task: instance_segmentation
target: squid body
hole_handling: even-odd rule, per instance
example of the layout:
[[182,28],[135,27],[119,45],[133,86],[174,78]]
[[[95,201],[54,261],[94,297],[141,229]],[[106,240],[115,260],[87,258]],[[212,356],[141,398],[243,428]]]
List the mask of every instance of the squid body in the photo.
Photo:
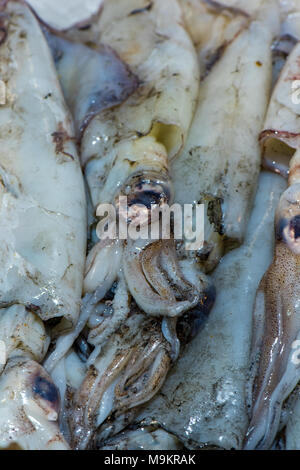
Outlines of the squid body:
[[28,7],[22,2],[10,1],[2,6],[1,19],[3,35],[0,46],[0,72],[1,94],[0,117],[0,302],[0,340],[4,343],[7,363],[0,366],[2,373],[0,380],[1,423],[0,444],[16,441],[26,448],[68,448],[67,444],[59,433],[57,422],[59,404],[58,394],[51,379],[38,363],[44,359],[51,339],[73,328],[78,320],[82,288],[86,243],[86,207],[84,186],[75,144],[71,118],[66,108],[57,78],[51,55],[38,23]]
[[249,379],[248,364],[250,350],[252,325],[251,316],[256,291],[262,275],[272,260],[272,229],[275,210],[281,193],[287,185],[281,177],[263,172],[260,178],[253,212],[251,216],[244,243],[241,247],[226,255],[214,273],[213,278],[218,293],[215,304],[204,328],[194,340],[189,344],[169,375],[161,391],[141,413],[136,421],[143,427],[152,423],[175,435],[188,448],[204,448],[241,449],[248,424],[247,407],[245,391]]
[[[267,3],[259,10],[259,14],[247,19],[246,25],[244,15],[235,28],[235,34],[223,39],[223,46],[208,69],[206,75],[201,81],[198,105],[186,145],[183,151],[173,164],[172,171],[176,201],[181,204],[194,203],[204,203],[206,208],[205,231],[205,241],[203,249],[196,254],[200,263],[206,271],[212,271],[218,263],[224,252],[242,243],[250,214],[260,169],[260,150],[258,139],[266,112],[270,91],[272,75],[271,43],[279,28],[279,8],[274,4]],[[200,53],[209,43],[209,35],[203,37],[198,46]],[[242,16],[239,10],[234,16],[226,31],[231,32],[229,26]],[[218,14],[214,20],[218,23]],[[211,49],[216,51],[215,46]]]
[[[199,73],[197,60],[193,44],[182,26],[181,11],[177,2],[147,2],[133,0],[129,2],[105,2],[98,24],[99,32],[95,49],[98,53],[98,65],[106,53],[107,76],[98,81],[99,68],[90,66],[78,98],[72,92],[82,69],[75,60],[70,72],[68,53],[59,53],[64,46],[58,46],[57,65],[67,100],[74,114],[81,143],[82,161],[93,207],[96,212],[97,205],[111,203],[118,211],[118,196],[126,196],[129,210],[138,217],[141,205],[150,209],[152,204],[159,207],[174,200],[169,171],[170,159],[175,158],[184,145],[194,112],[198,89]],[[100,298],[118,277],[119,268],[122,267],[129,291],[141,309],[153,316],[177,316],[197,304],[200,295],[183,277],[176,260],[174,243],[166,243],[158,238],[154,243],[147,239],[141,242],[114,240],[110,242],[101,240],[89,253],[84,287],[86,292],[98,292]],[[120,78],[113,88],[109,79],[112,72]],[[76,48],[69,46],[73,55]],[[77,52],[82,53],[77,45]]]

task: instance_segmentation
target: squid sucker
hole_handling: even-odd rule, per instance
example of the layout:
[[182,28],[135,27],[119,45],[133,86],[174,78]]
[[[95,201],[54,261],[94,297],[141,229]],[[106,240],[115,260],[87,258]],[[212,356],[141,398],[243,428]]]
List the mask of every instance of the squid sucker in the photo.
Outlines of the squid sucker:
[[69,449],[68,445],[60,432],[58,423],[59,407],[59,393],[51,378],[40,363],[45,359],[50,342],[74,328],[79,316],[86,248],[86,205],[84,185],[75,143],[71,117],[68,111],[60,88],[51,54],[38,22],[25,2],[11,0],[1,3],[1,27],[5,32],[0,48],[0,80],[1,84],[0,129],[0,338],[5,347],[5,361],[0,366],[0,446],[5,447],[15,443],[25,449]]
[[[287,174],[289,187],[283,194],[280,200],[275,219],[275,233],[276,243],[274,261],[262,280],[257,293],[253,323],[253,332],[249,400],[251,407],[251,419],[245,442],[245,449],[267,449],[271,447],[279,427],[281,410],[283,404],[300,380],[300,371],[297,353],[297,342],[300,337],[300,172],[299,123],[300,107],[294,103],[291,96],[293,76],[300,72],[299,55],[299,43],[291,53],[274,90],[267,116],[262,140],[265,160],[271,162],[275,172]],[[283,173],[283,162],[292,156],[288,167]]]

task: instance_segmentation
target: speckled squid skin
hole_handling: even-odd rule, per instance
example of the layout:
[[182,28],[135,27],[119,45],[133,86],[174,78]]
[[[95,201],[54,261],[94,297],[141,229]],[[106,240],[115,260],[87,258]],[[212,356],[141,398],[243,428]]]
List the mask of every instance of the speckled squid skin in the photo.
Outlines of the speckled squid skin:
[[299,103],[294,99],[292,86],[299,73],[299,42],[289,55],[273,92],[261,137],[264,165],[270,169],[288,178],[289,188],[283,193],[278,206],[275,221],[275,235],[276,245],[273,263],[265,275],[258,290],[254,313],[253,340],[251,362],[251,389],[248,402],[251,406],[251,419],[245,442],[246,449],[260,448],[265,449],[271,446],[278,429],[282,404],[296,386],[300,378],[299,366],[293,360],[294,351],[293,347],[299,335],[300,329],[300,179],[299,121],[300,110]]
[[299,338],[300,330],[300,251],[299,247],[300,227],[300,191],[299,176],[297,170],[300,160],[300,153],[298,149],[290,164],[289,187],[283,194],[280,200],[275,219],[275,225],[276,243],[274,261],[262,280],[257,293],[256,303],[254,312],[253,339],[251,365],[253,382],[251,395],[252,405],[251,420],[246,438],[245,449],[251,449],[255,448],[268,449],[272,445],[279,425],[281,409],[284,401],[296,386],[300,378],[300,370],[299,365],[294,359],[294,342]]

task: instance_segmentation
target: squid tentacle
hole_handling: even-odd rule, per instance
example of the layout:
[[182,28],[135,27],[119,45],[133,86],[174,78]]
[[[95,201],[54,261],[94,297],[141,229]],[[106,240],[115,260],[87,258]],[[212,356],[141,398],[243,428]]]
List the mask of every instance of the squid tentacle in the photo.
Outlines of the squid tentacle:
[[130,299],[125,281],[121,273],[116,290],[112,306],[113,313],[102,321],[100,325],[90,331],[88,338],[88,342],[93,345],[97,346],[102,344],[118,329],[127,318],[129,314],[130,310],[129,304]]
[[[75,395],[70,422],[73,439],[73,447],[82,449],[90,446],[97,429],[100,425],[100,434],[103,433],[103,439],[109,432],[109,417],[114,417],[117,421],[140,405],[151,399],[161,387],[164,381],[171,364],[169,343],[165,341],[159,329],[159,323],[155,322],[143,326],[144,332],[141,336],[136,328],[129,335],[127,347],[110,345],[104,347],[110,351],[105,353],[113,359],[107,361],[104,353],[100,355],[94,366],[91,366],[80,388]],[[121,336],[127,333],[123,326]]]
[[[197,304],[199,300],[199,293],[196,287],[184,279],[178,265],[174,263],[175,250],[175,246],[171,241],[161,240],[156,242],[151,242],[142,249],[143,243],[129,241],[124,251],[124,261],[123,266],[125,278],[129,289],[134,298],[137,303],[144,311],[153,316],[164,316],[177,317]],[[164,271],[161,266],[161,259],[166,248],[170,256],[163,262],[172,276],[171,281],[167,271]],[[178,292],[181,298],[177,300]]]

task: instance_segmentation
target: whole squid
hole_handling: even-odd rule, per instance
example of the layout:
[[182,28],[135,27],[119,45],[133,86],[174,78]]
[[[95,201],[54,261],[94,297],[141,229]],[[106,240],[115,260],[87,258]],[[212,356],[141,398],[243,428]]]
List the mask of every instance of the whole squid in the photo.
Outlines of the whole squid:
[[0,367],[0,382],[1,422],[0,440],[2,446],[15,441],[25,448],[69,448],[64,439],[60,434],[57,422],[59,405],[59,395],[50,377],[39,364],[45,357],[51,340],[72,329],[77,323],[80,308],[86,245],[86,208],[84,184],[75,145],[71,118],[66,108],[49,48],[36,19],[25,3],[12,0],[1,4],[0,79],[1,96],[0,115],[0,318],[1,329],[0,337],[5,346],[6,361]]
[[[111,98],[110,87],[103,87],[97,80],[96,70],[91,68],[82,92],[77,99],[72,92],[72,84],[78,83],[77,77],[83,76],[82,67],[73,67],[73,73],[69,72],[67,54],[58,54],[57,65],[67,100],[74,114],[81,143],[82,162],[95,212],[99,204],[113,204],[118,212],[118,196],[126,196],[130,217],[140,217],[141,205],[150,209],[152,204],[160,207],[166,203],[172,204],[173,192],[169,172],[170,160],[176,157],[185,142],[193,114],[198,90],[199,71],[194,48],[187,34],[181,25],[181,11],[176,1],[152,2],[128,1],[105,2],[100,16],[98,44],[103,48],[112,48],[129,70],[128,94],[118,106],[111,102],[118,91]],[[153,316],[177,316],[197,304],[200,295],[183,277],[176,260],[175,249],[169,241],[165,243],[159,237],[153,242],[149,239],[136,242],[132,240],[100,240],[89,253],[84,286],[87,293],[99,292],[100,298],[118,277],[119,268],[122,267],[129,291],[141,309]]]
[[[242,21],[240,11],[234,12],[232,22],[225,31],[231,33],[230,25],[235,24],[235,34],[223,38],[222,50],[216,55],[212,53],[217,45],[211,49],[208,35],[204,36],[198,45],[200,57],[209,44],[210,55],[215,57],[206,68],[207,72],[201,82],[197,108],[184,150],[174,162],[171,170],[177,202],[181,204],[194,203],[205,203],[205,240],[203,248],[196,253],[198,260],[204,269],[209,272],[215,268],[225,251],[242,244],[253,201],[260,169],[261,156],[258,140],[267,108],[272,79],[272,62],[271,45],[274,37],[279,30],[279,9],[276,3],[267,1],[263,3],[257,14]],[[215,15],[215,20],[218,24],[219,15]]]
[[263,278],[257,293],[254,315],[251,367],[251,386],[249,392],[249,402],[251,406],[251,420],[245,442],[245,449],[266,449],[271,447],[279,427],[282,405],[296,386],[300,379],[298,353],[298,347],[300,324],[300,259],[299,255],[300,185],[299,115],[300,111],[299,102],[295,96],[294,82],[300,75],[299,61],[300,53],[299,42],[290,54],[273,93],[261,139],[263,147],[265,164],[270,168],[287,176],[289,186],[280,199],[275,218],[275,231],[276,245],[273,263]]
[[[169,171],[169,160],[176,157],[184,144],[192,118],[198,89],[199,70],[193,45],[181,24],[181,10],[176,2],[117,1],[104,3],[98,26],[100,35],[91,49],[81,43],[46,34],[53,53],[64,93],[74,116],[91,203],[95,211],[100,203],[111,203],[118,209],[118,195],[127,195],[129,210],[138,212],[141,204],[150,209],[151,204],[161,205],[172,202],[173,194]],[[178,358],[180,343],[177,334],[177,318],[191,308],[207,309],[213,302],[215,293],[206,277],[189,261],[181,263],[177,262],[174,240],[149,239],[145,240],[98,240],[91,234],[92,248],[88,256],[84,286],[86,295],[83,301],[82,314],[75,330],[63,338],[46,362],[46,368],[57,378],[65,353],[82,331],[86,336],[87,348],[91,349],[84,379],[74,394],[69,416],[72,445],[77,448],[92,447],[96,429],[100,427],[98,438],[101,442],[122,429],[130,420],[138,406],[147,401],[159,390],[171,365]],[[128,382],[136,392],[125,397],[124,386]],[[122,333],[129,321],[131,325],[129,338]],[[67,391],[65,384],[61,384],[63,394]],[[103,395],[110,397],[104,403]]]
[[142,428],[151,424],[175,435],[184,446],[191,449],[241,449],[248,424],[248,413],[245,390],[248,379],[248,364],[250,351],[252,323],[251,318],[257,288],[263,274],[272,260],[273,248],[272,228],[275,210],[282,192],[286,187],[286,182],[279,176],[264,172],[260,176],[254,207],[246,233],[245,241],[242,246],[225,255],[212,276],[217,292],[216,300],[208,319],[201,332],[186,348],[170,373],[160,392],[151,402],[142,409],[133,424]]
[[[104,3],[98,26],[98,38],[91,49],[79,43],[69,42],[53,36],[48,37],[55,59],[65,96],[75,118],[85,175],[88,184],[92,207],[96,211],[98,204],[113,204],[118,211],[118,196],[126,195],[129,210],[138,217],[141,203],[150,210],[152,204],[159,207],[172,201],[173,195],[169,172],[169,160],[175,158],[185,142],[193,114],[198,88],[199,71],[194,48],[187,34],[181,25],[181,11],[177,2],[169,2],[118,1]],[[174,324],[177,317],[197,304],[201,296],[205,298],[206,278],[200,285],[200,292],[184,278],[176,258],[174,240],[149,239],[143,240],[99,240],[92,236],[93,247],[88,256],[84,287],[91,299],[86,306],[97,305],[116,280],[120,283],[123,275],[126,287],[140,308],[150,315],[176,317],[169,321]],[[129,308],[113,309],[91,341],[102,345],[128,316]]]

